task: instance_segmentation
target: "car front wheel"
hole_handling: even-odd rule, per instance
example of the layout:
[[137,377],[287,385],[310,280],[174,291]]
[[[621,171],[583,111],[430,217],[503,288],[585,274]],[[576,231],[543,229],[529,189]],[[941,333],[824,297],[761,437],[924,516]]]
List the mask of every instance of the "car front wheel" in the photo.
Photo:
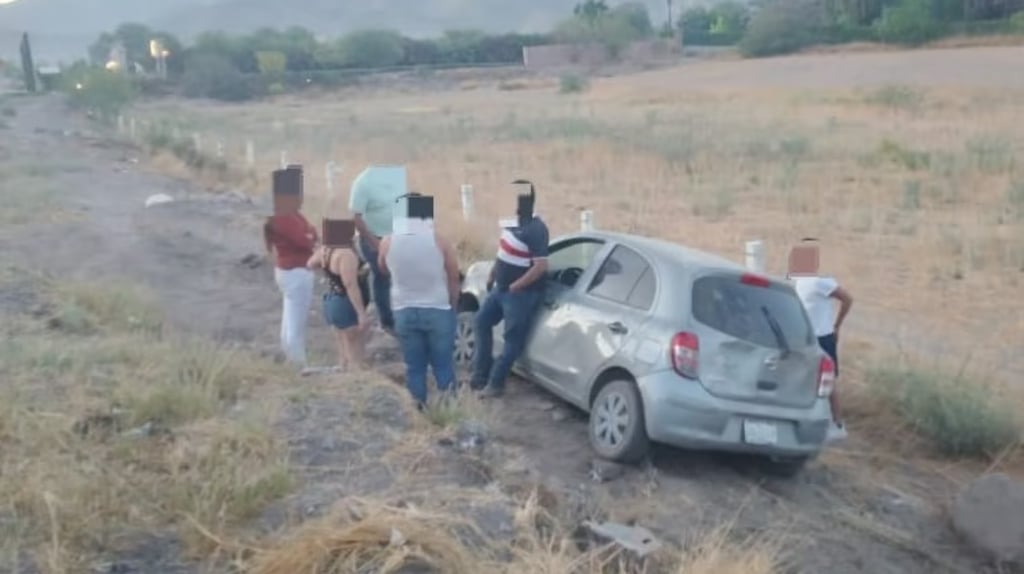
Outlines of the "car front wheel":
[[630,380],[615,380],[603,387],[592,404],[589,425],[590,443],[600,457],[617,462],[634,463],[643,460],[647,455],[649,448],[649,441],[646,431],[642,403],[636,387]]
[[475,313],[471,311],[461,311],[457,313],[456,334],[454,356],[456,367],[466,369],[471,367],[475,354]]

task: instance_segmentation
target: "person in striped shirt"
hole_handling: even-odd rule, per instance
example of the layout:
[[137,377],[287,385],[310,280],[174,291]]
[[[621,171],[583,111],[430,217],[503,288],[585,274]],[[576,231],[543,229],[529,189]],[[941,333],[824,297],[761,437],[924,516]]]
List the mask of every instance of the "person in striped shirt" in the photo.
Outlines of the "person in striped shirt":
[[[513,185],[528,187],[530,193],[519,193],[517,200],[517,226],[502,229],[497,255],[488,280],[488,295],[476,315],[474,332],[476,353],[470,386],[481,391],[480,397],[499,397],[504,393],[505,383],[513,365],[525,348],[532,320],[542,300],[544,289],[544,277],[547,267],[549,232],[543,220],[534,214],[536,194],[533,184],[524,180],[516,180]],[[504,320],[504,350],[495,362],[493,355],[493,328]]]

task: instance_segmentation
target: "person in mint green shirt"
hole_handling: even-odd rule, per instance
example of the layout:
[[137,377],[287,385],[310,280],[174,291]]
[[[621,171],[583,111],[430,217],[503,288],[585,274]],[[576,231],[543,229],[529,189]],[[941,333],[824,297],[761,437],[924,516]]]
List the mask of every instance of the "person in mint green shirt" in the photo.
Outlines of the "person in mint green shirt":
[[407,194],[407,179],[405,166],[369,166],[353,180],[350,192],[349,209],[353,216],[359,236],[357,243],[359,254],[368,265],[370,270],[371,297],[377,309],[381,327],[390,334],[394,332],[394,320],[390,302],[390,278],[379,269],[378,258],[380,241],[383,237],[391,234],[393,221],[398,199]]

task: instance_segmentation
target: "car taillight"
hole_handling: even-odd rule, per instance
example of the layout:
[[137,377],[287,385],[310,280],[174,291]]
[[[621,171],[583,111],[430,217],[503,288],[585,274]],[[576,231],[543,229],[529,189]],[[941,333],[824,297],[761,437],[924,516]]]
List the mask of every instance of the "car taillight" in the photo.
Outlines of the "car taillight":
[[744,273],[740,278],[741,283],[752,286],[767,288],[771,286],[770,280],[762,276],[750,273]]
[[686,332],[682,332],[675,335],[672,340],[670,352],[673,369],[680,375],[687,378],[694,379],[698,378],[699,356],[699,338],[694,334]]
[[818,379],[817,393],[819,397],[827,397],[833,392],[835,381],[835,365],[833,361],[830,357],[823,357],[820,361]]

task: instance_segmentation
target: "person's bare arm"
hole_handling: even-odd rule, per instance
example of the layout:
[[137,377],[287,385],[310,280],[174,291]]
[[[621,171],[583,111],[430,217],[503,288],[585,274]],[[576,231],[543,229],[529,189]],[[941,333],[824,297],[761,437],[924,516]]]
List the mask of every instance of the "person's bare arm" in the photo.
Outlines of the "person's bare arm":
[[370,246],[375,250],[380,249],[380,240],[369,229],[361,213],[354,213],[354,220],[355,226],[361,238],[365,239]]
[[312,255],[307,262],[307,267],[311,269],[318,269],[324,266],[323,255],[323,248],[314,249],[314,250]]
[[853,297],[848,291],[841,286],[837,286],[830,296],[840,302],[840,308],[834,326],[834,331],[838,333],[853,304]]
[[378,246],[378,259],[377,263],[379,271],[385,276],[389,276],[390,272],[387,266],[386,259],[390,246],[390,236],[382,238]]
[[548,262],[546,258],[534,259],[530,268],[523,276],[509,286],[510,292],[519,292],[528,287],[543,277],[547,270],[548,266]]
[[436,235],[436,240],[438,245],[442,252],[443,257],[450,303],[453,309],[457,309],[461,290],[461,284],[459,266],[457,254],[452,244],[442,237]]
[[350,301],[355,309],[358,317],[360,326],[365,326],[367,323],[367,317],[361,291],[358,282],[358,261],[354,252],[350,251],[346,253],[337,253],[332,259],[333,271],[340,276]]

